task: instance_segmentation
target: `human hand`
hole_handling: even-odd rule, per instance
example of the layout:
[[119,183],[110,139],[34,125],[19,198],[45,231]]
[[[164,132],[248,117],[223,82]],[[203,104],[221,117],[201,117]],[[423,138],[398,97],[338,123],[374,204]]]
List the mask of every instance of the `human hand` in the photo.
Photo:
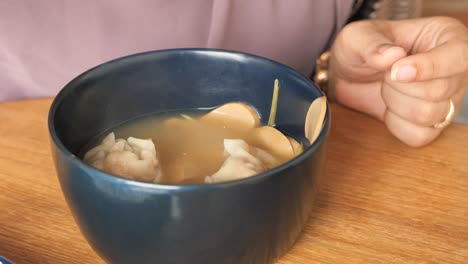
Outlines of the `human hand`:
[[439,136],[444,128],[435,128],[434,125],[443,121],[449,112],[450,100],[452,100],[455,107],[455,113],[459,110],[465,91],[468,87],[468,29],[461,23],[455,19],[443,17],[431,17],[418,19],[394,21],[376,20],[361,21],[349,24],[338,35],[331,51],[329,77],[330,75],[329,88],[338,102],[353,109],[369,114],[383,121],[391,133],[406,144],[415,147],[427,145]]

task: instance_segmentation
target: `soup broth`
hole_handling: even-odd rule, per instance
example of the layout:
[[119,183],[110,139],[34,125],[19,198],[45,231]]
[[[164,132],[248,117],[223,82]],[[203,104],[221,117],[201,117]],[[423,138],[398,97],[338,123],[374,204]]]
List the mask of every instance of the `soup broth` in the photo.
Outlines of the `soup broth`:
[[[115,133],[115,138],[121,138],[125,139],[132,137],[143,139],[152,139],[156,149],[156,154],[162,173],[157,183],[164,184],[200,184],[205,183],[205,177],[213,174],[219,170],[226,158],[226,154],[223,143],[225,139],[242,139],[251,146],[261,149],[268,149],[269,145],[277,142],[268,142],[268,138],[259,137],[257,133],[253,133],[253,128],[249,128],[230,122],[225,122],[225,119],[212,120],[208,122],[201,121],[208,110],[193,110],[189,111],[150,115],[126,122],[110,131]],[[273,158],[266,165],[266,169],[270,169],[290,160],[291,156],[269,152]],[[288,138],[301,146],[296,140]]]

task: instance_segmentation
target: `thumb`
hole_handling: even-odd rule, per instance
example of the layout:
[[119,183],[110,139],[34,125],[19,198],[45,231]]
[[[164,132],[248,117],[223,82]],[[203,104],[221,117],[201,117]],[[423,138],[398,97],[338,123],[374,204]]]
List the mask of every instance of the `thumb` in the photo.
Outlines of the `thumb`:
[[380,71],[385,71],[390,70],[391,66],[397,61],[403,58],[407,55],[406,51],[401,47],[395,45],[392,39],[390,26],[385,23],[379,23],[379,24],[369,21],[350,23],[348,26],[344,28],[342,34],[343,47],[351,60],[358,61],[365,64],[371,68]]

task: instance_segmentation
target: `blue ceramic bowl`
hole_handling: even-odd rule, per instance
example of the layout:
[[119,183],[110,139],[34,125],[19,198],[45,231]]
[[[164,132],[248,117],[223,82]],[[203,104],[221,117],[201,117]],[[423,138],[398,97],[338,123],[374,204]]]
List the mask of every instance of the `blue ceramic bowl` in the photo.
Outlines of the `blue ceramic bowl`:
[[66,85],[54,100],[49,113],[49,125],[53,157],[63,193],[81,231],[94,250],[108,263],[179,263],[183,264],[240,263],[270,263],[287,251],[298,237],[309,216],[317,189],[324,160],[324,148],[330,124],[330,117],[327,111],[324,127],[315,143],[307,147],[302,154],[281,166],[251,178],[213,185],[162,185],[138,182],[111,175],[88,166],[81,161],[78,154],[89,141],[122,122],[145,114],[180,109],[214,107],[230,101],[243,101],[254,105],[263,117],[268,117],[271,101],[274,79],[279,78],[281,87],[276,122],[283,130],[297,138],[304,138],[304,121],[310,102],[323,94],[310,81],[292,69],[268,59],[241,53],[204,49],[176,49],[137,54],[105,63],[82,74]]

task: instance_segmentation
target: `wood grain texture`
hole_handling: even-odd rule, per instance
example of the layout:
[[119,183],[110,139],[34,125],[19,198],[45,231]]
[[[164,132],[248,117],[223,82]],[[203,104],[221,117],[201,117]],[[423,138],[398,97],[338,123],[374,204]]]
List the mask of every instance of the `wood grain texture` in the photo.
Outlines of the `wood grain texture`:
[[[294,247],[277,262],[281,264],[298,263],[468,263],[468,126],[456,125],[449,127],[437,141],[430,146],[418,149],[409,148],[392,137],[381,123],[361,114],[333,105],[332,110],[333,121],[328,148],[328,161],[325,180],[317,202],[307,226]],[[63,198],[51,159],[46,119],[51,99],[0,103],[0,254],[18,263],[103,263],[86,242],[80,233]]]

